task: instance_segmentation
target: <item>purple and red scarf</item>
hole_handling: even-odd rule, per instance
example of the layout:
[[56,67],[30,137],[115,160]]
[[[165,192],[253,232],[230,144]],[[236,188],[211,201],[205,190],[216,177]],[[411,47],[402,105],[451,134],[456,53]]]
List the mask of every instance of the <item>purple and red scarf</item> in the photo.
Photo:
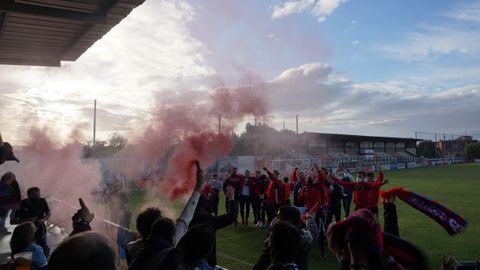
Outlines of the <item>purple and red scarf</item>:
[[447,208],[439,203],[414,192],[412,192],[399,187],[384,191],[381,191],[381,195],[383,199],[393,196],[397,197],[419,211],[428,216],[434,220],[439,224],[451,235],[455,235],[465,230],[468,224],[467,221],[451,210]]

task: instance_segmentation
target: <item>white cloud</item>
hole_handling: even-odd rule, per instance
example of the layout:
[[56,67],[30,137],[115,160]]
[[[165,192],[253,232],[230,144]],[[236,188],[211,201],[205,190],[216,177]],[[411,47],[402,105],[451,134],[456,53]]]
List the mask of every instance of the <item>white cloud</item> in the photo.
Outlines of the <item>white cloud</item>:
[[[160,92],[168,92],[174,89],[189,88],[216,72],[204,60],[205,49],[202,43],[191,37],[186,24],[194,18],[195,12],[191,6],[181,1],[147,1],[135,10],[123,21],[98,41],[83,55],[76,62],[66,63],[60,68],[12,66],[0,66],[0,100],[6,100],[0,115],[1,133],[13,143],[22,143],[24,131],[27,125],[51,125],[58,131],[60,137],[66,137],[72,128],[78,124],[91,123],[92,115],[87,112],[93,107],[93,99],[97,99],[99,111],[98,118],[98,130],[108,133],[116,130],[121,132],[138,133],[143,130]],[[90,124],[84,131],[90,136]]]
[[480,30],[466,30],[462,28],[448,27],[430,27],[426,26],[417,32],[411,32],[406,35],[403,41],[397,42],[393,44],[385,45],[380,46],[380,50],[384,52],[388,56],[396,59],[408,61],[419,61],[429,59],[440,56],[456,54],[465,55],[474,55],[480,52]]
[[466,131],[471,134],[480,133],[480,119],[476,116],[480,115],[480,109],[477,105],[480,101],[480,85],[469,85],[462,87],[440,90],[432,94],[425,86],[398,80],[363,83],[353,83],[343,76],[338,80],[333,69],[327,65],[319,63],[311,63],[285,70],[267,84],[271,106],[276,119],[294,119],[296,114],[300,114],[301,124],[301,130],[324,132],[371,134],[390,136],[412,136],[415,130],[431,130],[439,132],[454,132]]
[[446,16],[458,21],[467,21],[479,23],[480,21],[480,1],[474,1],[473,3],[467,4],[464,3],[459,5],[455,7],[450,11],[445,14]]
[[413,61],[434,60],[440,57],[445,56],[458,55],[478,58],[480,51],[480,2],[476,1],[469,4],[462,3],[458,3],[448,12],[442,14],[443,21],[440,23],[424,23],[419,25],[415,31],[408,32],[399,40],[378,46],[378,49],[391,58],[407,61]]
[[276,19],[288,16],[294,14],[304,13],[307,12],[317,18],[319,22],[325,21],[327,17],[331,15],[345,0],[288,0],[281,3],[276,4],[273,8],[272,19]]
[[352,45],[356,46],[356,45],[360,44],[360,41],[358,40],[354,40],[352,43]]
[[288,0],[286,1],[278,4],[273,7],[273,9],[272,18],[275,19],[291,15],[305,12],[311,10],[315,3],[315,0]]
[[311,12],[315,17],[317,17],[318,21],[321,22],[325,21],[327,16],[331,15],[340,5],[340,4],[344,2],[344,0],[318,0],[316,4]]
[[318,63],[308,63],[295,68],[288,69],[284,71],[272,80],[272,82],[292,82],[297,83],[297,80],[306,80],[304,79],[313,80],[322,80],[326,78],[331,73],[331,69],[328,64]]

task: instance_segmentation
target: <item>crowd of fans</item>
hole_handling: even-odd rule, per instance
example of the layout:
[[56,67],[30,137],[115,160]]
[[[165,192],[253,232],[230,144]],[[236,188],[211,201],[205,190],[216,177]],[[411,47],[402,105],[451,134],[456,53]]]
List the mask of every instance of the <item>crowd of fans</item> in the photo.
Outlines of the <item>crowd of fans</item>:
[[[268,235],[264,242],[264,247],[252,269],[287,270],[309,270],[309,257],[313,245],[319,244],[322,258],[327,246],[339,261],[339,269],[366,269],[427,269],[428,265],[423,252],[412,244],[400,238],[394,197],[385,198],[382,203],[384,207],[384,230],[381,229],[378,217],[379,192],[381,186],[388,182],[380,171],[375,180],[373,174],[358,172],[356,182],[348,171],[335,175],[323,168],[314,167],[311,171],[302,171],[296,167],[290,178],[281,178],[279,172],[264,168],[265,174],[257,170],[254,177],[247,171],[240,175],[235,167],[220,180],[216,174],[208,182],[197,161],[196,186],[176,221],[166,217],[158,208],[146,208],[135,218],[138,237],[125,246],[128,268],[132,270],[176,270],[197,269],[202,270],[223,269],[217,265],[216,250],[216,231],[233,224],[248,226],[251,208],[255,227],[268,227]],[[50,253],[46,240],[45,222],[51,216],[47,201],[41,197],[40,189],[36,187],[28,188],[26,199],[20,201],[20,190],[14,174],[10,172],[3,175],[0,182],[0,234],[10,234],[4,226],[7,215],[12,209],[11,224],[17,224],[10,240],[11,260],[3,265],[3,269],[14,269],[24,263],[22,254],[29,253],[28,262],[30,269],[68,269],[115,270],[120,269],[120,258],[115,244],[110,238],[99,232],[92,231],[90,224],[95,216],[80,198],[79,209],[72,216],[72,233]],[[219,199],[221,191],[226,195],[226,214],[218,215]],[[449,258],[442,263],[443,270],[457,269],[455,258]],[[350,203],[353,198],[354,211],[350,214]],[[342,204],[345,214],[341,216]]]

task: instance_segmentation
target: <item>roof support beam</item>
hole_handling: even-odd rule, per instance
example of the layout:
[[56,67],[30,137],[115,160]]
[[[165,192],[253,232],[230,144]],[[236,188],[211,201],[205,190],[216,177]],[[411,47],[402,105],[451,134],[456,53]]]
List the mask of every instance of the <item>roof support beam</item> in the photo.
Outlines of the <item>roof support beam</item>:
[[4,23],[6,19],[6,13],[2,12],[0,12],[0,36],[1,38]]
[[27,4],[19,3],[15,3],[14,0],[0,0],[0,11],[9,12],[13,12],[34,15],[51,17],[69,20],[79,21],[89,23],[105,23],[107,18],[107,13],[102,12],[101,14],[95,13],[90,13],[67,10],[56,8]]
[[44,59],[30,59],[16,58],[12,58],[0,57],[0,65],[18,65],[39,66],[44,66],[59,67],[62,65],[61,64],[60,60]]

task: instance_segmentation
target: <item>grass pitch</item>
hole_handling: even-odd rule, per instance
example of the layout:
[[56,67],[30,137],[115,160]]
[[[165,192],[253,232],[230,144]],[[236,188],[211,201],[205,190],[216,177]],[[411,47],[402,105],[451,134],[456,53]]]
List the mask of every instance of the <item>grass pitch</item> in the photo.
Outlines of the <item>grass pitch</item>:
[[[401,186],[436,200],[466,219],[469,223],[467,230],[459,235],[451,237],[445,230],[432,220],[401,201],[397,200],[397,205],[400,233],[401,237],[417,245],[427,254],[430,264],[430,269],[440,269],[440,262],[442,255],[455,255],[458,260],[465,260],[480,259],[480,212],[478,206],[480,195],[480,164],[463,164],[438,167],[419,168],[394,171],[385,171],[386,176],[391,181],[384,189]],[[238,226],[231,226],[217,232],[217,255],[219,264],[231,270],[250,269],[259,257],[267,233],[266,229],[257,229],[251,223],[248,227]],[[310,269],[340,269],[336,259],[331,253],[327,252],[327,257],[321,260],[318,245],[312,249],[310,256]],[[133,192],[130,197],[130,206],[135,216],[148,199],[142,192]],[[178,209],[179,203],[163,202],[170,207]],[[220,212],[224,213],[224,199],[222,196],[220,204]],[[379,216],[381,222],[383,218],[383,210],[381,206]],[[253,220],[252,212],[249,218]]]

